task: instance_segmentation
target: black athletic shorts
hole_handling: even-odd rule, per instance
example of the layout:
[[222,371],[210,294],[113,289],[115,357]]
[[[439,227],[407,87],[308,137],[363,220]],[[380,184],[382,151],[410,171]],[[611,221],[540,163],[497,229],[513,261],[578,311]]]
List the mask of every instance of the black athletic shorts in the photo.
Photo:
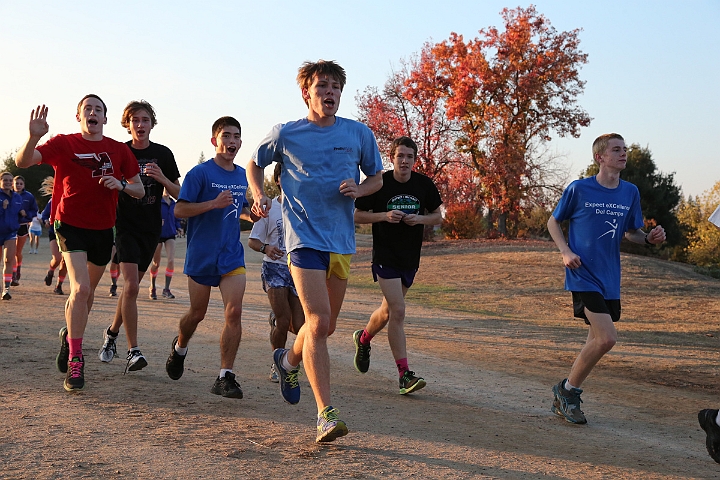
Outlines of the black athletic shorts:
[[173,237],[161,237],[158,242],[159,243],[165,243],[166,241],[171,239],[174,240],[176,239],[176,236],[171,236]]
[[586,324],[590,325],[585,312],[586,307],[590,312],[610,315],[613,322],[619,321],[621,314],[621,304],[619,299],[615,300],[605,300],[603,296],[599,292],[589,291],[577,292],[573,291],[572,294],[573,301],[574,317],[584,319]]
[[102,230],[93,230],[76,227],[56,220],[54,226],[57,242],[61,252],[72,252],[83,251],[87,253],[87,261],[99,266],[105,266],[110,260],[112,251],[113,237],[113,228]]
[[138,265],[138,272],[146,272],[151,262],[158,244],[159,236],[147,233],[136,233],[117,230],[115,234],[115,241],[116,253],[113,259],[113,263],[133,263]]
[[21,237],[28,236],[29,233],[28,224],[20,224],[17,233],[17,237]]

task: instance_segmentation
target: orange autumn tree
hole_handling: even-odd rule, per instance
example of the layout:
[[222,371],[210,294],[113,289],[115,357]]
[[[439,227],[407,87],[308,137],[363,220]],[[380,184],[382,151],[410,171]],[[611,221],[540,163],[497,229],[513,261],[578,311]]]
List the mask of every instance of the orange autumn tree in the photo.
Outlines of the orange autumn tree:
[[548,186],[543,184],[543,162],[533,156],[553,135],[579,137],[581,127],[590,125],[591,118],[577,103],[577,98],[583,91],[585,82],[579,79],[579,68],[587,62],[587,55],[579,50],[579,30],[558,33],[546,18],[532,7],[502,10],[505,31],[492,27],[479,31],[479,37],[466,43],[461,35],[453,33],[449,39],[433,46],[431,52],[437,74],[433,82],[432,90],[442,89],[447,118],[459,124],[461,133],[456,141],[457,152],[467,155],[478,178],[478,195],[484,199],[488,223],[492,225],[496,222],[499,234],[507,234],[507,221],[515,221],[529,196]]
[[369,87],[357,95],[358,119],[372,129],[388,167],[391,168],[389,154],[391,141],[400,136],[408,136],[418,144],[417,163],[413,169],[430,177],[437,185],[444,203],[475,203],[476,188],[473,182],[473,171],[463,161],[462,156],[455,147],[460,129],[459,123],[449,119],[445,111],[444,90],[438,87],[435,81],[438,75],[431,51],[432,45],[425,44],[419,56],[401,61],[399,69],[392,73],[381,90],[375,87]]

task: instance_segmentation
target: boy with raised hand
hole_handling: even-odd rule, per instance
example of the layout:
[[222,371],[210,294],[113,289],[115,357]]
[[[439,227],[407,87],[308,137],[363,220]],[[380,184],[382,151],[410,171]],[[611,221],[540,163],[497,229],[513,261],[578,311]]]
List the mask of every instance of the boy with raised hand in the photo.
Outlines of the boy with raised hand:
[[184,362],[188,349],[188,344],[198,325],[205,317],[212,287],[219,287],[224,305],[225,321],[220,340],[220,372],[211,389],[211,393],[230,398],[243,398],[243,393],[234,373],[233,368],[242,333],[241,325],[242,303],[246,285],[244,250],[240,238],[240,218],[251,221],[258,218],[251,216],[245,196],[248,185],[245,170],[233,162],[242,144],[240,123],[232,117],[222,117],[213,124],[211,142],[217,151],[214,158],[194,167],[187,175],[183,183],[175,210],[175,217],[188,218],[186,258],[184,272],[188,276],[189,310],[179,321],[179,334],[173,340],[170,354],[166,363],[166,371],[171,379],[177,380],[184,374]]
[[[566,269],[565,289],[572,292],[574,316],[583,319],[589,327],[587,341],[573,364],[569,375],[552,388],[554,396],[552,412],[572,423],[584,425],[587,421],[580,407],[581,386],[599,360],[612,349],[618,339],[614,323],[620,319],[620,243],[623,236],[634,243],[656,245],[665,241],[665,230],[659,225],[646,234],[641,229],[644,223],[638,190],[635,185],[620,179],[620,172],[626,168],[627,150],[623,137],[616,133],[602,135],[595,140],[592,147],[594,161],[600,166],[597,175],[572,182],[566,189],[547,224],[549,232],[559,249]],[[569,220],[568,237],[566,242],[561,226],[564,220]]]
[[179,180],[180,175],[174,156],[169,148],[150,141],[149,136],[157,122],[154,108],[145,100],[129,102],[122,113],[121,124],[133,138],[126,143],[136,158],[145,192],[144,198],[136,199],[124,193],[119,196],[115,229],[116,252],[114,262],[118,264],[125,284],[119,297],[113,322],[104,333],[104,342],[99,352],[99,359],[104,362],[111,362],[116,353],[116,342],[120,327],[124,324],[128,346],[126,371],[137,371],[147,366],[147,360],[139,349],[137,329],[138,319],[137,297],[139,292],[139,285],[152,260],[159,239],[162,226],[161,199],[165,189],[176,198],[180,190]]
[[84,386],[84,358],[82,352],[82,341],[90,310],[93,303],[95,289],[111,257],[118,193],[124,192],[136,198],[142,198],[145,192],[139,176],[138,164],[127,145],[104,136],[103,128],[107,121],[107,108],[98,95],[88,94],[78,104],[76,118],[80,125],[80,133],[68,135],[56,135],[41,146],[36,145],[49,130],[47,121],[48,109],[44,105],[32,111],[29,126],[29,138],[16,154],[16,165],[23,169],[39,163],[51,164],[55,170],[51,219],[54,223],[55,233],[70,277],[71,291],[65,309],[66,327],[60,330],[61,348],[56,360],[57,368],[66,374],[64,388],[68,391],[81,390]]
[[355,222],[360,224],[371,223],[373,237],[372,270],[374,280],[379,283],[383,296],[382,305],[372,313],[366,327],[353,333],[355,349],[354,365],[359,372],[367,373],[370,362],[370,340],[388,325],[388,339],[399,374],[399,393],[405,395],[416,391],[426,386],[426,381],[409,369],[404,328],[406,293],[412,285],[419,266],[425,225],[436,225],[442,222],[441,206],[442,202],[438,189],[430,178],[412,170],[417,157],[417,145],[412,139],[403,136],[395,139],[391,145],[390,154],[394,169],[383,174],[383,187],[373,194],[356,200]]
[[[355,250],[355,238],[353,217],[354,199],[374,193],[382,186],[382,162],[374,136],[368,127],[358,122],[336,116],[346,79],[345,70],[335,62],[322,60],[302,64],[296,79],[309,112],[306,118],[276,126],[260,144],[247,167],[254,200],[253,212],[260,216],[266,216],[273,203],[263,193],[263,168],[274,162],[282,163],[281,178],[284,193],[282,204],[284,229],[291,273],[305,313],[305,323],[299,332],[291,349],[276,349],[272,355],[280,378],[281,393],[289,404],[299,403],[300,389],[297,378],[299,363],[304,360],[305,370],[314,394],[318,410],[316,442],[328,442],[348,433],[347,427],[331,404],[329,362],[327,339],[334,331],[346,289],[351,257]],[[360,170],[367,176],[360,184]]]

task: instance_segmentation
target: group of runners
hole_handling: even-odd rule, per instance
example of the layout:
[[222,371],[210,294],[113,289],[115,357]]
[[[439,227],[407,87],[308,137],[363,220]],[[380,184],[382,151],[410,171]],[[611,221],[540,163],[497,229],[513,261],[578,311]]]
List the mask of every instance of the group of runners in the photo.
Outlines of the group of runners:
[[2,300],[11,300],[10,286],[19,286],[23,257],[23,248],[29,236],[31,239],[30,254],[36,253],[42,229],[38,216],[38,207],[35,197],[25,189],[25,178],[20,175],[14,176],[8,171],[0,173],[0,204],[2,208],[0,212],[0,249],[2,253],[3,269],[3,277]]
[[[152,262],[151,299],[155,292],[156,252],[165,236],[163,224],[187,218],[185,268],[190,306],[181,319],[166,362],[166,374],[176,381],[182,377],[191,339],[207,311],[212,287],[219,287],[224,308],[224,323],[220,339],[220,368],[210,392],[230,398],[244,397],[233,368],[242,335],[242,302],[246,286],[244,250],[240,238],[240,219],[255,222],[247,245],[264,254],[261,275],[270,306],[271,380],[278,382],[283,399],[292,405],[301,401],[299,375],[302,362],[317,406],[317,442],[329,442],[349,433],[332,401],[327,338],[333,334],[345,294],[355,240],[354,223],[373,224],[372,274],[382,293],[382,301],[365,326],[352,334],[355,368],[362,373],[369,371],[372,340],[385,326],[398,373],[399,394],[410,394],[426,386],[426,381],[409,368],[404,330],[405,296],[419,267],[424,227],[441,223],[441,196],[431,179],[413,170],[419,149],[411,137],[396,138],[389,151],[393,169],[385,173],[375,137],[366,125],[336,115],[346,80],[345,70],[333,61],[304,62],[296,78],[308,112],[305,118],[274,126],[254,151],[245,169],[234,162],[242,144],[240,123],[233,117],[221,117],[211,126],[214,157],[190,169],[180,186],[178,169],[170,149],[149,141],[149,133],[156,123],[155,112],[147,102],[130,102],[122,114],[122,123],[133,137],[126,145],[103,136],[108,110],[98,95],[86,95],[78,105],[79,135],[58,135],[38,147],[39,140],[48,132],[48,108],[40,106],[31,113],[29,138],[16,155],[19,168],[46,162],[56,169],[50,217],[71,283],[56,366],[65,375],[64,388],[70,392],[84,388],[83,336],[96,287],[111,257],[115,227],[116,262],[124,281],[113,323],[106,329],[99,359],[109,363],[115,356],[120,327],[124,325],[128,343],[127,372],[147,366],[137,341],[139,283]],[[593,156],[600,173],[567,186],[547,225],[566,265],[566,289],[572,292],[574,314],[589,326],[588,336],[567,377],[553,387],[552,411],[573,424],[587,423],[580,406],[581,385],[597,363],[618,341],[614,323],[620,319],[620,242],[623,237],[635,243],[657,245],[665,241],[665,230],[659,225],[644,233],[638,188],[619,178],[627,159],[624,139],[618,134],[601,135],[593,144]],[[720,457],[720,426],[716,423],[717,410],[702,410],[699,421],[708,434],[708,450],[717,461]],[[264,168],[275,163],[272,179],[282,193],[270,199],[264,191]],[[171,197],[177,198],[173,214],[168,215]],[[569,220],[567,241],[560,225]],[[296,336],[287,348],[288,331]],[[246,195],[249,188],[254,202],[249,205]],[[169,292],[170,265],[164,291]]]

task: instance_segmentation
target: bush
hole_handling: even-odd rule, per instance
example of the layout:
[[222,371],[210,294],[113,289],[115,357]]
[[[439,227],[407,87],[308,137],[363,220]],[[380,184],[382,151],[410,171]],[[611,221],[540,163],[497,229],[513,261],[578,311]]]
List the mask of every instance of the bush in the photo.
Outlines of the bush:
[[540,206],[535,206],[531,209],[523,212],[517,222],[517,238],[549,238],[549,234],[547,228],[547,224],[552,212]]
[[457,205],[448,205],[446,208],[445,217],[442,224],[442,231],[446,238],[455,239],[471,239],[479,237],[485,231],[485,226],[482,217],[472,205]]

